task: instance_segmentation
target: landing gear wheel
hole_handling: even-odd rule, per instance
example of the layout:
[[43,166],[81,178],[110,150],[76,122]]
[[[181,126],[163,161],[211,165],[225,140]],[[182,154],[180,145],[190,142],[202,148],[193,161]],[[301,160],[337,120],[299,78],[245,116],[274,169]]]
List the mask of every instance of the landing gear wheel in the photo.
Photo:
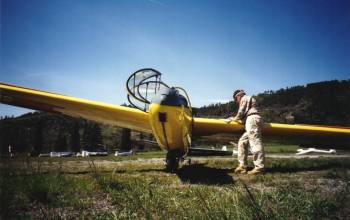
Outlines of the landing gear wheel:
[[169,172],[174,173],[178,170],[179,164],[179,157],[175,154],[171,152],[168,152],[166,158],[166,170]]

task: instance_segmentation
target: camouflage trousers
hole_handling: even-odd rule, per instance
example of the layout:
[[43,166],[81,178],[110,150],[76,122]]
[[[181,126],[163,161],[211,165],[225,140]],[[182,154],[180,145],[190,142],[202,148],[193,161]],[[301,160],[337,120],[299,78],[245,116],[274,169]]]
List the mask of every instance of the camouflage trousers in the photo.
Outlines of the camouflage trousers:
[[250,149],[253,155],[253,162],[256,168],[264,168],[265,158],[264,149],[262,144],[262,140],[261,129],[263,125],[262,118],[258,115],[250,115],[252,116],[248,116],[246,120],[245,127],[246,132],[243,134],[239,140],[238,145],[238,160],[240,165],[244,167],[247,167],[247,161],[249,149]]

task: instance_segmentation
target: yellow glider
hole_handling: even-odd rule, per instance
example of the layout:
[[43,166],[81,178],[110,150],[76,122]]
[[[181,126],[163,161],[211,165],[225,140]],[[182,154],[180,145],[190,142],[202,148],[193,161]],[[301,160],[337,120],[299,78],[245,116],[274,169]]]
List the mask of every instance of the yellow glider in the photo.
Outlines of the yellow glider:
[[[132,105],[135,101],[144,103],[149,107],[143,110],[127,107],[82,99],[8,84],[0,83],[0,102],[6,104],[38,110],[62,114],[114,125],[121,127],[153,134],[161,148],[167,151],[167,164],[169,169],[176,169],[179,160],[188,153],[193,136],[210,135],[218,133],[242,133],[244,130],[244,126],[235,122],[227,123],[223,120],[218,119],[196,118],[192,117],[192,110],[188,99],[179,93],[180,88],[170,88],[160,81],[160,73],[152,69],[143,69],[132,74],[127,83],[128,95],[128,99]],[[344,143],[349,144],[350,138],[350,128],[304,125],[290,125],[284,124],[266,123],[263,128],[263,136],[270,136],[278,135],[283,136],[301,136],[321,140],[325,137],[335,140],[342,140]],[[148,96],[150,91],[155,91],[152,101]],[[155,81],[149,79],[153,77],[157,77]],[[146,91],[145,95],[139,91]],[[158,89],[161,84],[164,88]]]
[[[182,120],[190,124],[192,120],[187,108],[170,107],[157,104],[151,105],[149,112],[144,112],[140,110],[133,108],[82,99],[59,94],[26,88],[8,84],[0,83],[0,102],[6,104],[54,113],[61,113],[69,116],[82,118],[95,121],[114,125],[125,128],[149,133],[153,133],[151,125],[157,123],[158,119],[150,121],[150,115],[155,114],[154,111],[174,112],[179,111],[175,115],[179,115],[183,114]],[[296,125],[269,123],[265,123],[263,130],[264,135],[331,135],[336,134],[340,136],[350,136],[350,129],[342,127],[319,126],[311,125]],[[193,135],[197,136],[217,134],[218,133],[240,133],[244,131],[243,125],[235,122],[227,123],[221,119],[198,118],[193,118]],[[180,117],[172,119],[178,121]],[[171,122],[167,126],[171,129]],[[174,130],[180,130],[181,128],[174,128]],[[162,132],[159,129],[156,133]],[[156,137],[162,135],[155,135]]]

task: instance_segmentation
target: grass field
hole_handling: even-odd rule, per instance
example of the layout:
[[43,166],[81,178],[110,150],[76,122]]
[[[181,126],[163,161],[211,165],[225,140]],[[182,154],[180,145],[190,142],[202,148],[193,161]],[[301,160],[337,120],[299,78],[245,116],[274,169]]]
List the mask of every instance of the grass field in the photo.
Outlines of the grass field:
[[267,174],[260,176],[235,175],[232,170],[237,164],[235,159],[230,157],[218,158],[193,158],[191,165],[183,165],[177,174],[165,173],[162,159],[164,152],[149,152],[130,157],[66,158],[31,158],[3,159],[0,164],[0,197],[1,219],[23,218],[64,219],[80,218],[97,219],[350,219],[350,158],[288,159],[269,158],[267,162]]

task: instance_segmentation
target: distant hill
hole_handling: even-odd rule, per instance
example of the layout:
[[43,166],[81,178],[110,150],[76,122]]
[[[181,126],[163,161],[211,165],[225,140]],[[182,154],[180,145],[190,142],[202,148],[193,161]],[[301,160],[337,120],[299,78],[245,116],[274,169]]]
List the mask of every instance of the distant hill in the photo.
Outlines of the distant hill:
[[[93,150],[101,146],[106,146],[111,151],[121,146],[122,129],[117,127],[97,123],[81,119],[77,119],[62,115],[40,112],[26,114],[15,118],[6,117],[0,119],[0,152],[4,153],[8,151],[8,146],[12,145],[17,152],[32,152],[36,153],[43,152],[72,150],[70,151],[79,151],[82,149]],[[258,102],[260,106],[265,122],[270,122],[308,124],[337,125],[350,126],[350,80],[339,81],[335,80],[323,82],[315,83],[272,91],[267,91],[256,96]],[[238,106],[234,103],[231,102],[227,103],[219,103],[194,109],[194,115],[202,117],[226,117],[230,114],[236,114]],[[135,139],[141,134],[133,131],[132,135]],[[152,139],[153,135],[142,135],[146,139]]]
[[[256,96],[255,96],[259,104],[265,122],[306,124],[337,125],[350,126],[350,80],[344,80],[340,81],[336,80],[328,81],[315,83],[311,83],[304,86],[293,86],[295,87],[281,89],[277,91],[267,91]],[[227,103],[222,103],[214,104],[195,109],[195,115],[203,117],[224,117],[237,112],[238,106],[232,102]]]
[[[0,123],[0,152],[5,154],[8,150],[8,146],[10,145],[14,148],[16,152],[30,152],[36,154],[41,152],[62,151],[71,151],[78,152],[84,149],[93,151],[99,148],[106,148],[106,150],[112,151],[117,148],[121,148],[121,144],[122,128],[115,127],[86,120],[69,117],[64,115],[41,112],[27,113],[19,117],[9,117],[1,118]],[[132,137],[141,135],[139,133],[131,132]]]

